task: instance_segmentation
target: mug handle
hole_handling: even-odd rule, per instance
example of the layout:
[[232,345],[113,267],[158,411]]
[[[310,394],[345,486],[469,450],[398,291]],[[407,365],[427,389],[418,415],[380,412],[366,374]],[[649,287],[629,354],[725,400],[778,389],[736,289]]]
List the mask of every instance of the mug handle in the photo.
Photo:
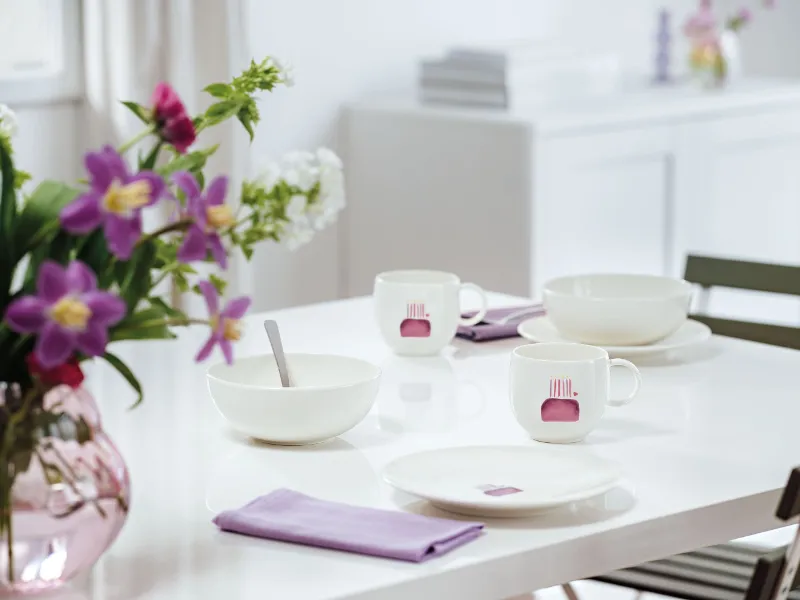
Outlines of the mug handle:
[[474,283],[467,282],[460,284],[460,291],[466,290],[470,290],[478,294],[481,300],[481,307],[474,316],[467,318],[460,318],[460,324],[464,326],[472,326],[482,321],[486,315],[488,306],[488,302],[486,294],[484,290]]
[[610,406],[617,407],[625,405],[632,401],[639,392],[642,382],[642,378],[639,370],[634,364],[624,359],[615,358],[610,360],[610,366],[620,366],[626,368],[633,374],[635,381],[633,390],[627,397],[621,398],[610,398],[608,403]]

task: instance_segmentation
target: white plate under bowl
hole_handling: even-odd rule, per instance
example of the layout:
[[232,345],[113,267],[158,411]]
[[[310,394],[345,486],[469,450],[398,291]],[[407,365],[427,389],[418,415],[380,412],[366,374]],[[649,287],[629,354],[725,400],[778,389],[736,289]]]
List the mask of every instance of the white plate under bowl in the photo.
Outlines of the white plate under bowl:
[[383,479],[396,488],[424,499],[439,508],[459,514],[482,517],[525,517],[570,503],[588,499],[604,493],[618,484],[621,474],[618,466],[612,462],[575,448],[555,448],[543,446],[473,446],[449,448],[422,452],[399,458],[387,465],[383,472]]
[[[604,349],[613,357],[638,357],[656,354],[687,347],[704,342],[710,338],[712,333],[708,325],[689,319],[672,334],[654,343],[640,346],[599,346]],[[563,336],[546,316],[541,316],[523,321],[518,327],[519,336],[534,342],[562,342],[571,343],[576,341]]]

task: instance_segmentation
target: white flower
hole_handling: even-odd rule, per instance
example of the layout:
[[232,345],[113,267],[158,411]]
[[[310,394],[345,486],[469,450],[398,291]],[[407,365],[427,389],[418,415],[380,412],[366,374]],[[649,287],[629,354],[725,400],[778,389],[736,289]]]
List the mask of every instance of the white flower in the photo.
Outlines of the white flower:
[[328,166],[340,170],[343,168],[343,164],[340,158],[331,150],[324,147],[322,147],[316,150],[316,157],[321,166]]
[[301,194],[297,194],[291,197],[286,209],[286,215],[290,222],[286,226],[283,239],[289,249],[294,250],[309,242],[314,237],[314,230],[310,221],[307,215],[307,197]]
[[6,104],[0,104],[0,134],[10,138],[14,137],[18,131],[18,124],[16,115]]
[[279,72],[282,82],[288,87],[293,87],[295,82],[293,66],[290,63],[273,57],[272,61]]
[[278,183],[281,180],[282,172],[280,165],[276,162],[270,161],[262,168],[258,174],[258,180],[267,192],[271,191]]
[[298,194],[291,197],[286,209],[286,214],[290,221],[295,221],[305,216],[307,201],[306,196]]
[[311,152],[305,151],[291,151],[284,154],[281,161],[286,169],[303,167],[309,165],[315,160],[315,156]]

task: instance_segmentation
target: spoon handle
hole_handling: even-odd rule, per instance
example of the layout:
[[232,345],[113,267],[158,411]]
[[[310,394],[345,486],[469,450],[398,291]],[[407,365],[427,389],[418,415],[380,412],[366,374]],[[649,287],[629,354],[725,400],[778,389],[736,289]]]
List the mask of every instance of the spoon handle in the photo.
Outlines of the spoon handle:
[[281,339],[277,322],[273,320],[264,320],[264,327],[273,350],[274,355],[277,365],[282,387],[291,387],[288,370],[282,345]]

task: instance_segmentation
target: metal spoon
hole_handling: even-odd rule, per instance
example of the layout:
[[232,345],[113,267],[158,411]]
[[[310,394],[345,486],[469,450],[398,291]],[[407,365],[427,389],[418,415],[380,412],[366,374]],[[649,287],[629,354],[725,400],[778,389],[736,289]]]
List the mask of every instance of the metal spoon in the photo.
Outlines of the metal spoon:
[[271,345],[277,365],[282,387],[291,387],[291,382],[287,365],[277,322],[273,320],[264,320],[264,327]]

